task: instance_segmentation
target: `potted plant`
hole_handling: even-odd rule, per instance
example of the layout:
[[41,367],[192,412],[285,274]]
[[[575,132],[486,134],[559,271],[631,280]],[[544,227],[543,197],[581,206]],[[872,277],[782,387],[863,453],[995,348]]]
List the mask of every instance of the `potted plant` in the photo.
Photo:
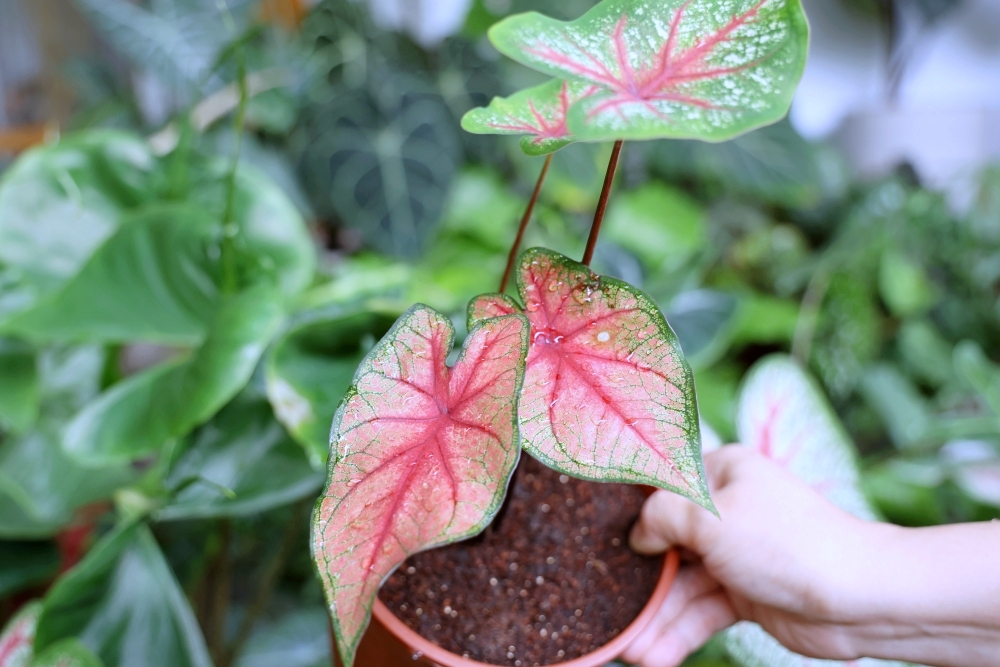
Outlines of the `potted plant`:
[[[624,281],[596,274],[590,267],[624,141],[687,137],[718,142],[781,119],[787,111],[806,58],[808,27],[799,0],[605,0],[576,21],[564,23],[534,13],[512,16],[493,27],[489,37],[502,53],[555,79],[468,113],[462,125],[474,133],[523,134],[522,147],[529,154],[548,155],[515,241],[499,294],[476,297],[468,308],[469,333],[457,361],[448,366],[455,330],[449,319],[420,303],[404,314],[362,362],[333,420],[328,483],[313,512],[313,553],[327,597],[340,660],[348,667],[358,658],[379,665],[424,660],[427,664],[600,665],[612,658],[641,629],[664,598],[677,565],[676,556],[650,563],[629,552],[625,538],[645,495],[637,484],[673,490],[714,512],[703,473],[697,405],[692,374],[675,335],[652,299]],[[538,247],[516,257],[553,152],[573,141],[615,141],[612,155],[582,263]],[[516,269],[518,300],[502,293]],[[363,650],[359,648],[373,612],[378,620]]]

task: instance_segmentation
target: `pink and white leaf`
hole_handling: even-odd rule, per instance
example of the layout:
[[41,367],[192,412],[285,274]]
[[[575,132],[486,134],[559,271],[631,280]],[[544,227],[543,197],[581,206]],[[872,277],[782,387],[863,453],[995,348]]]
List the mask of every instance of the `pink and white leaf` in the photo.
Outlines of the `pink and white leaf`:
[[[741,390],[737,412],[737,429],[740,442],[766,456],[812,486],[829,500],[846,511],[865,519],[874,519],[876,514],[860,489],[860,480],[854,447],[818,385],[796,361],[784,355],[773,355],[760,361],[748,372]],[[824,661],[801,656],[786,649],[757,624],[743,621],[726,631],[726,647],[732,658],[745,667],[904,667],[904,663],[865,659],[847,662]]]
[[574,22],[562,22],[534,13],[515,15],[492,27],[489,37],[501,52],[524,64],[559,78],[594,84],[599,89],[571,110],[568,129],[582,141],[621,139],[694,138],[717,142],[777,121],[786,114],[804,68],[808,47],[808,24],[799,0],[605,0]]
[[8,623],[0,635],[0,667],[28,667],[32,659],[35,634],[42,608],[42,604],[36,601],[28,604],[17,613]]
[[554,152],[575,141],[568,127],[568,114],[573,105],[597,91],[597,87],[586,82],[553,80],[545,84],[521,91],[507,98],[494,98],[488,107],[477,108],[470,111],[462,118],[462,128],[469,132],[479,134],[525,135],[521,142],[522,151],[530,155],[542,155]]
[[529,326],[524,317],[516,315],[486,320],[471,331],[455,367],[445,365],[453,344],[454,330],[449,320],[429,307],[418,305],[403,315],[360,365],[351,387],[334,417],[328,484],[314,511],[312,550],[324,586],[343,663],[350,667],[382,581],[411,554],[476,535],[488,525],[501,505],[518,456],[517,401],[522,384]]
[[595,274],[587,267],[550,250],[532,249],[521,255],[518,285],[523,307],[508,297],[499,295],[480,297],[470,305],[470,324],[508,313],[524,312],[531,324],[531,341],[519,410],[522,444],[530,454],[552,468],[583,479],[647,484],[675,491],[714,511],[705,481],[700,446],[700,433],[693,377],[677,339],[652,299],[621,280]]

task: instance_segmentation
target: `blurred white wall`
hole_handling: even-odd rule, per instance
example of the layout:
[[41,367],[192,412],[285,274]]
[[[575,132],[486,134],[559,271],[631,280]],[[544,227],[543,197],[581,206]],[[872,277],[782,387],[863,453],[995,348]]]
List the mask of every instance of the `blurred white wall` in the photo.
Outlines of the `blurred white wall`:
[[903,15],[905,62],[894,88],[889,41],[877,21],[839,0],[803,0],[813,29],[810,59],[791,114],[792,122],[801,133],[813,139],[832,138],[842,149],[861,177],[879,177],[904,162],[911,163],[927,186],[946,191],[953,206],[961,211],[973,200],[975,174],[986,164],[1000,160],[1000,0],[965,0],[960,7],[929,28]]

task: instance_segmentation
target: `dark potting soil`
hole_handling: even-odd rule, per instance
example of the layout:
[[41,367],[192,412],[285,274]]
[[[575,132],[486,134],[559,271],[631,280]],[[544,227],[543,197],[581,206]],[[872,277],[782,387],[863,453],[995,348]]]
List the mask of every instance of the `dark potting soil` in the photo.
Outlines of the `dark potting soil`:
[[630,550],[626,539],[646,496],[638,486],[586,482],[561,475],[523,454],[512,484],[508,502],[492,528],[478,538],[412,556],[386,581],[379,597],[404,623],[424,637],[454,653],[486,663],[516,667],[544,666],[572,660],[598,649],[622,632],[639,614],[655,589],[663,559],[641,557]]

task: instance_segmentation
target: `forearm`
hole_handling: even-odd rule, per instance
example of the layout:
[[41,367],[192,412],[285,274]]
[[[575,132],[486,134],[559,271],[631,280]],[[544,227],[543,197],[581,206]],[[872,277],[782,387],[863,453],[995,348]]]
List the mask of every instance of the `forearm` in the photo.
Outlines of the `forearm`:
[[1000,666],[1000,523],[987,523],[908,529],[885,525],[873,526],[869,564],[859,579],[860,604],[851,613],[856,639],[855,647],[859,655],[904,660],[944,667]]

